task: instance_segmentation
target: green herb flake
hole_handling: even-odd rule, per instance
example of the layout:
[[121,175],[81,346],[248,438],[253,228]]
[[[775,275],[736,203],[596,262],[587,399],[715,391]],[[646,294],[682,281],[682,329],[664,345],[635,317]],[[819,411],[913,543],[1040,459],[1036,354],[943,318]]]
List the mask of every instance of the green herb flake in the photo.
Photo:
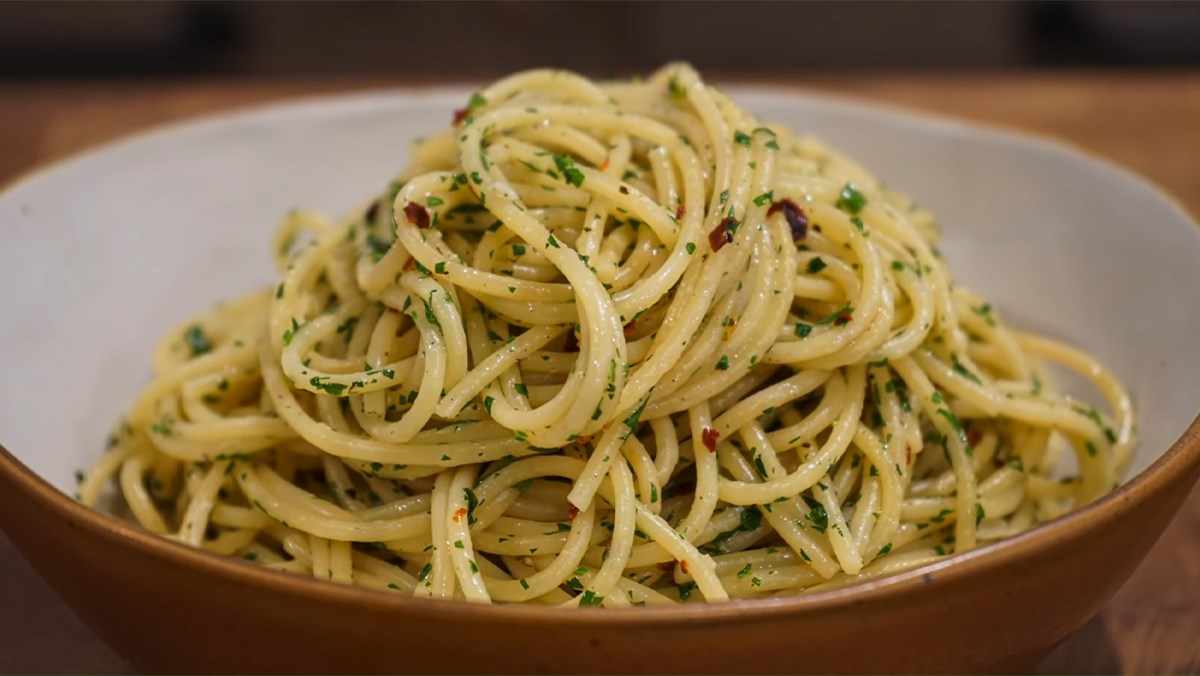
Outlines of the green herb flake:
[[829,519],[828,514],[823,504],[811,496],[806,495],[802,498],[811,510],[804,516],[813,526],[819,533],[824,533],[828,527],[829,523]]
[[678,100],[682,100],[686,99],[687,95],[686,89],[680,84],[674,76],[668,80],[668,92],[671,98]]
[[580,187],[585,179],[583,174],[576,166],[573,158],[556,154],[554,157],[554,162],[558,169],[562,172],[564,181],[576,187]]
[[464,498],[467,504],[468,524],[475,524],[474,512],[480,503],[474,491],[469,487],[463,489],[464,491]]
[[697,586],[695,582],[687,582],[682,584],[676,585],[677,590],[681,601],[687,601],[693,594]]
[[952,353],[951,356],[953,370],[957,373],[977,384],[982,384],[981,380],[972,372],[965,367],[960,361],[957,354]]
[[852,317],[855,308],[849,300],[847,302],[816,323],[819,325],[833,324],[839,326],[849,322]]
[[212,346],[202,327],[198,325],[193,325],[186,330],[185,335],[185,340],[190,348],[193,356],[198,356],[212,351]]
[[741,531],[750,532],[756,530],[760,527],[762,516],[762,512],[756,507],[751,506],[744,510],[741,514],[739,527]]
[[753,462],[757,471],[760,476],[764,480],[768,478],[768,473],[762,456],[758,454],[753,454]]
[[850,214],[858,214],[867,203],[867,198],[851,183],[846,183],[840,193],[838,201],[836,203],[836,207]]
[[346,390],[347,386],[339,383],[323,382],[328,377],[319,376],[315,376],[308,382],[315,388],[333,396],[340,396]]

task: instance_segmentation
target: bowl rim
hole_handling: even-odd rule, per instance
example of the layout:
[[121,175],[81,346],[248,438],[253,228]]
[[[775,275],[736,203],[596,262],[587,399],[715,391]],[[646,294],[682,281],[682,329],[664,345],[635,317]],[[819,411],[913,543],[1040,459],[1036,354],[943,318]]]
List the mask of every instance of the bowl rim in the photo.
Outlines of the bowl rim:
[[[1146,501],[1177,477],[1200,467],[1200,416],[1198,412],[1179,437],[1150,465],[1095,502],[1019,534],[928,565],[835,589],[770,599],[745,599],[719,603],[695,603],[639,608],[607,608],[601,613],[578,612],[573,608],[519,604],[478,604],[460,600],[428,599],[339,584],[271,569],[189,546],[143,530],[136,525],[86,506],[54,487],[0,443],[0,477],[30,498],[33,506],[113,544],[201,573],[312,601],[368,608],[381,613],[403,609],[440,621],[500,621],[530,623],[551,622],[579,625],[661,626],[665,622],[681,624],[707,624],[752,615],[764,618],[824,612],[852,605],[897,600],[919,589],[937,587],[985,574],[1061,543],[1085,537],[1116,515]],[[1080,146],[1045,133],[951,116],[855,95],[769,81],[735,84],[716,79],[716,84],[727,90],[784,95],[870,114],[881,114],[904,123],[954,128],[1096,164],[1149,191],[1173,207],[1200,233],[1196,217],[1176,198],[1142,174]],[[283,109],[312,112],[324,105],[355,107],[406,94],[412,102],[462,94],[470,84],[457,83],[374,88],[284,98],[263,103],[234,106],[136,130],[33,167],[0,184],[0,199],[60,167],[95,157],[117,147],[180,133],[204,131],[208,126],[268,116]]]
[[99,538],[200,573],[315,602],[364,607],[383,613],[402,608],[441,621],[499,621],[532,623],[609,624],[634,627],[661,626],[665,622],[680,624],[705,624],[752,615],[768,617],[817,613],[862,603],[882,604],[924,588],[931,588],[981,576],[1059,544],[1082,538],[1102,527],[1111,517],[1145,502],[1176,478],[1200,466],[1200,413],[1177,440],[1150,466],[1095,502],[1019,534],[922,567],[836,589],[770,599],[743,599],[717,603],[699,603],[633,608],[607,608],[598,613],[580,612],[575,608],[518,604],[480,604],[459,600],[429,599],[340,584],[291,573],[267,569],[242,560],[191,547],[144,530],[135,524],[88,507],[56,489],[0,444],[0,477],[27,495],[34,508],[47,509],[52,515]]

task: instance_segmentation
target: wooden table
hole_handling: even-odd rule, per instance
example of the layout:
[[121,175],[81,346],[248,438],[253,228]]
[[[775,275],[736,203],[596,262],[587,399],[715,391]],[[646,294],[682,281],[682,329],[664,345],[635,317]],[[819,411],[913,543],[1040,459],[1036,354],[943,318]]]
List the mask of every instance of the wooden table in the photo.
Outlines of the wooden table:
[[[800,84],[1057,136],[1139,171],[1177,196],[1194,215],[1200,211],[1200,71],[1156,74],[946,75],[853,75],[798,78]],[[252,104],[299,95],[385,85],[389,83],[340,81],[320,83],[78,84],[0,84],[0,185],[34,167],[139,128],[233,106]],[[1103,611],[1039,666],[1039,671],[1053,673],[1200,673],[1200,492],[1198,488],[1134,577]],[[130,672],[130,666],[112,653],[75,619],[0,534],[0,672]]]

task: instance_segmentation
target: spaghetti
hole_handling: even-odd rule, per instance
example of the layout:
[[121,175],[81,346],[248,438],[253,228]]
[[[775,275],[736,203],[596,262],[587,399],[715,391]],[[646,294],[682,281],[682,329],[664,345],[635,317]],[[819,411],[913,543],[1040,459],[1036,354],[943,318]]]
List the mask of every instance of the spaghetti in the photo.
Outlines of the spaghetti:
[[[992,307],[953,281],[937,250],[934,217],[819,142],[757,120],[683,64],[668,66],[643,81],[598,84],[571,73],[544,69],[511,76],[474,95],[449,128],[415,145],[410,166],[385,192],[337,223],[303,210],[288,214],[274,239],[279,284],[205,313],[170,332],[154,353],[155,377],[135,401],[106,454],[80,484],[80,500],[93,505],[114,476],[133,519],[150,531],[265,566],[345,583],[437,598],[608,607],[775,596],[838,586],[910,569],[1022,531],[1100,497],[1115,486],[1135,443],[1130,397],[1107,369],[1074,347],[1007,328]],[[1052,362],[1089,378],[1107,401],[1110,414],[1054,390],[1045,364]]]

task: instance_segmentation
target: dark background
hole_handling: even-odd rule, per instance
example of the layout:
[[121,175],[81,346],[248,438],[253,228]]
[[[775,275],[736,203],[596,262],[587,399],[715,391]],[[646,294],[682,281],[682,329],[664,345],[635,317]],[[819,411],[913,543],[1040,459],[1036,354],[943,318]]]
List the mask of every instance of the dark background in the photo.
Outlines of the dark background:
[[1200,65],[1200,2],[1080,2],[1069,0],[995,2],[399,2],[183,2],[110,3],[0,2],[0,80],[81,79],[407,77],[415,79],[484,78],[528,67],[553,65],[597,75],[621,75],[649,70],[669,60],[686,58],[704,71],[765,77],[862,70],[997,70],[1182,67]]

